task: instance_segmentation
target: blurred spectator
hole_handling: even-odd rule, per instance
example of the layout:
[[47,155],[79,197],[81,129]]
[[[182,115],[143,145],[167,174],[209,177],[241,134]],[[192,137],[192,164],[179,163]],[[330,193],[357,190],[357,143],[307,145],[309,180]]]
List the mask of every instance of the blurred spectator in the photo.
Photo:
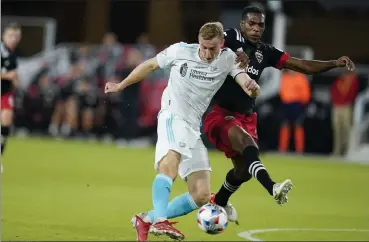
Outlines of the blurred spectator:
[[147,60],[154,57],[156,54],[156,50],[154,46],[150,43],[148,36],[146,33],[143,33],[137,38],[137,42],[136,47],[142,54],[142,60]]
[[281,80],[280,95],[283,107],[284,119],[282,125],[280,129],[279,146],[279,152],[286,152],[289,147],[290,135],[290,131],[291,125],[294,125],[294,132],[295,148],[296,152],[300,153],[304,152],[305,141],[304,126],[303,128],[304,115],[305,109],[311,98],[311,94],[310,85],[306,75],[296,72],[289,70],[285,70],[282,74]]
[[77,89],[78,114],[77,115],[78,120],[81,120],[78,122],[81,132],[84,137],[90,136],[92,132],[92,128],[94,127],[94,120],[96,111],[97,103],[97,88],[96,83],[91,80],[94,78],[85,76],[80,78]]
[[138,65],[144,61],[155,56],[157,51],[150,43],[145,32],[137,38],[137,43],[133,45],[121,45],[113,33],[108,33],[103,37],[102,46],[93,46],[82,44],[76,47],[72,45],[65,46],[63,55],[59,54],[40,61],[46,66],[36,75],[28,88],[17,95],[17,128],[25,127],[31,131],[47,132],[53,136],[74,137],[89,137],[94,134],[105,139],[105,135],[113,136],[113,138],[131,141],[135,144],[141,140],[135,140],[141,136],[149,137],[156,133],[156,117],[159,110],[161,93],[167,84],[167,74],[160,70],[154,73],[146,80],[128,88],[119,94],[104,95],[104,86],[107,80],[119,82],[124,78]]
[[344,73],[335,80],[330,89],[330,91],[332,102],[332,115],[333,137],[334,137],[333,144],[333,155],[343,155],[346,150],[348,143],[348,138],[352,123],[352,106],[355,101],[359,86],[358,78],[355,73],[347,71]]
[[[116,131],[118,125],[121,123],[121,119],[120,115],[115,115],[117,114],[116,109],[119,108],[120,102],[120,95],[104,95],[104,89],[105,83],[108,81],[118,82],[121,78],[121,72],[125,65],[126,59],[126,51],[124,46],[119,43],[115,34],[108,31],[103,37],[102,42],[102,46],[100,50],[98,55],[99,63],[98,74],[97,72],[98,84],[97,86],[98,90],[97,95],[96,122],[96,130],[99,136],[108,131],[106,122],[112,121],[115,127],[108,126]],[[113,131],[110,130],[111,133],[118,133]],[[115,120],[116,117],[119,120]]]
[[354,107],[354,126],[358,126],[364,121],[366,117],[369,117],[369,75],[368,78],[368,84],[365,90],[363,91],[357,96],[356,101]]
[[31,84],[28,88],[23,101],[23,107],[25,111],[25,119],[29,121],[25,125],[28,130],[33,131],[40,131],[44,130],[49,125],[50,119],[55,103],[55,98],[58,93],[57,88],[53,84],[50,78],[49,73],[49,69],[45,67],[35,76]]
[[52,136],[56,136],[60,133],[66,137],[70,136],[78,127],[78,114],[77,89],[80,81],[84,82],[88,79],[96,85],[96,73],[98,66],[98,60],[88,55],[89,51],[89,47],[86,45],[82,45],[76,52],[72,52],[71,57],[71,64],[70,71],[64,76],[58,77],[57,80],[58,85],[61,86],[60,94],[54,110],[49,128],[49,132]]

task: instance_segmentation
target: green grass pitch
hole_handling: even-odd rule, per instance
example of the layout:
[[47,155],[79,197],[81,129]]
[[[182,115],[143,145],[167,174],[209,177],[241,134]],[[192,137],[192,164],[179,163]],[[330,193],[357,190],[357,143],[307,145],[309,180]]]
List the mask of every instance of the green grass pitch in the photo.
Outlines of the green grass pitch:
[[[68,240],[92,240],[96,241],[111,240],[135,240],[135,233],[129,221],[135,213],[151,209],[151,183],[155,175],[153,165],[154,149],[126,149],[104,144],[72,141],[68,142],[43,139],[30,139],[12,138],[9,142],[3,161],[4,169],[2,176],[2,240],[51,240],[55,241]],[[262,159],[274,179],[278,181],[287,178],[293,179],[294,187],[289,196],[290,202],[283,207],[279,207],[255,179],[247,183],[230,199],[238,210],[240,225],[230,224],[224,233],[217,235],[207,235],[197,228],[195,213],[179,218],[178,228],[182,230],[186,236],[186,240],[209,241],[241,241],[246,239],[238,236],[240,232],[256,229],[279,228],[350,229],[369,229],[369,166],[324,161],[317,158],[264,155]],[[257,234],[252,236],[264,240],[369,240],[369,231],[276,231]],[[221,153],[211,152],[212,176],[212,188],[215,192],[221,184],[231,164]],[[186,191],[185,183],[179,179],[174,184],[172,197],[180,194]]]

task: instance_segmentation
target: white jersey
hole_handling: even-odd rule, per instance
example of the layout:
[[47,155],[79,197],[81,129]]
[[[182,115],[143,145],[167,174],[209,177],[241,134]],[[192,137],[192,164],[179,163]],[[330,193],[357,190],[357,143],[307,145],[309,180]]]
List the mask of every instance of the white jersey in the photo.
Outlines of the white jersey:
[[165,109],[176,115],[180,116],[196,130],[200,129],[201,118],[207,109],[213,97],[224,82],[228,74],[234,77],[240,73],[245,71],[239,68],[236,62],[236,54],[227,48],[221,50],[218,56],[210,63],[201,60],[199,54],[199,44],[189,44],[181,42],[172,45],[158,54],[156,58],[160,68],[171,68],[168,85],[164,91],[162,96],[161,109]]

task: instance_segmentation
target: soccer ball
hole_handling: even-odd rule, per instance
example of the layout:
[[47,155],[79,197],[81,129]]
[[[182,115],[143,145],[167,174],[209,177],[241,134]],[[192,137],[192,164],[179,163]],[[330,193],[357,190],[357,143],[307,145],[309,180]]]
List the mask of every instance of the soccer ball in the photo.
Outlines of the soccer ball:
[[197,214],[197,223],[200,229],[205,232],[213,235],[221,233],[225,230],[228,224],[228,221],[227,214],[223,207],[208,203],[210,204],[206,204],[200,208]]

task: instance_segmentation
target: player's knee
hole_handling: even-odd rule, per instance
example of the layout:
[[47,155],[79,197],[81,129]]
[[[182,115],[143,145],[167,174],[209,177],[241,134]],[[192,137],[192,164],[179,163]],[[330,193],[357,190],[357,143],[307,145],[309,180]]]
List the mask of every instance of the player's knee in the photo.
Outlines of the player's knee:
[[229,130],[229,138],[232,145],[232,148],[242,154],[243,151],[246,147],[251,146],[257,146],[256,143],[250,134],[249,134],[244,130],[240,127],[236,126],[232,126]]
[[14,111],[10,110],[4,109],[6,110],[1,110],[1,122],[2,126],[10,126],[12,125],[13,117],[13,112]]
[[179,164],[180,162],[181,155],[177,152],[170,150],[163,158],[160,162],[159,165],[159,172],[166,175],[170,177],[174,180],[177,177]]

